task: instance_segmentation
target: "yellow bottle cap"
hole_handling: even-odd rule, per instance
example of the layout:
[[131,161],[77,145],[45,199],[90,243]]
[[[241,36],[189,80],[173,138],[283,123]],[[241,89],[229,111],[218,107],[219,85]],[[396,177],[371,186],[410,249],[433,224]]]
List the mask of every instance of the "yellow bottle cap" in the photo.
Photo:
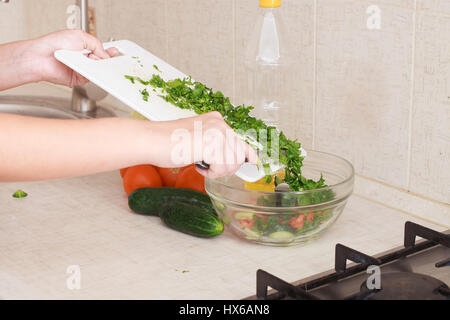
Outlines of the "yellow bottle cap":
[[281,5],[281,0],[260,0],[260,7],[269,8],[273,8],[282,6]]

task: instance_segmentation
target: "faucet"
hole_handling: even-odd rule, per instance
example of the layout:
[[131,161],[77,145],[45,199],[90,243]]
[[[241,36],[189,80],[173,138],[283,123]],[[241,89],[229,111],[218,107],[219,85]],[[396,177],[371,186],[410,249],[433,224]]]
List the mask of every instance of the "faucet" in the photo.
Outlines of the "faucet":
[[[101,100],[107,96],[106,92],[97,86],[89,82],[83,86],[75,86],[72,91],[71,107],[72,111],[79,113],[91,113],[95,111],[97,107],[96,102],[97,100]],[[88,0],[78,0],[76,2],[80,9],[80,26],[83,31],[89,32]]]

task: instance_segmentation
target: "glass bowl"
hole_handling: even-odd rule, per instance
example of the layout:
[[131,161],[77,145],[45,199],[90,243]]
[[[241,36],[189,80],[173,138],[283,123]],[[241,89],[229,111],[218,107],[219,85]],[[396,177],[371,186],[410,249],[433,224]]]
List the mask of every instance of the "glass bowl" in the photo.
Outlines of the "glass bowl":
[[316,151],[309,151],[303,163],[302,172],[306,178],[317,180],[322,174],[328,187],[314,190],[295,192],[289,191],[285,192],[255,191],[244,188],[244,181],[235,176],[225,177],[214,179],[206,179],[205,184],[206,191],[211,198],[217,212],[228,228],[239,237],[260,244],[280,246],[293,245],[307,241],[317,237],[332,225],[338,218],[342,212],[350,195],[352,194],[354,182],[354,170],[352,164],[346,160],[335,155]]

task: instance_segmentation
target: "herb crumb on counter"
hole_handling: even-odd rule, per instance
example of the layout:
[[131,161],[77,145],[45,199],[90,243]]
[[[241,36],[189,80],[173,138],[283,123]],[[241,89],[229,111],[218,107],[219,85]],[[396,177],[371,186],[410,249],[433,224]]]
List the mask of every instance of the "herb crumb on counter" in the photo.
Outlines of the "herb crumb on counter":
[[17,198],[24,198],[28,196],[28,194],[22,190],[17,190],[12,196],[12,197]]

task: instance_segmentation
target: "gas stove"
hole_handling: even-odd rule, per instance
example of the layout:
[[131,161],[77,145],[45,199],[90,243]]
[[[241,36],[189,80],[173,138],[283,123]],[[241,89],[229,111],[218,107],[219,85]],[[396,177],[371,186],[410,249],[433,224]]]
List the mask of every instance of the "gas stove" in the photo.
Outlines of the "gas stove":
[[[287,282],[263,270],[257,270],[257,291],[255,296],[248,297],[247,300],[259,299],[264,300],[360,300],[450,300],[450,230],[442,233],[411,222],[406,222],[404,234],[404,245],[375,256],[371,256],[340,244],[336,244],[335,255],[335,269],[292,283]],[[416,242],[416,237],[420,237],[424,239]],[[347,265],[347,260],[354,262]]]

